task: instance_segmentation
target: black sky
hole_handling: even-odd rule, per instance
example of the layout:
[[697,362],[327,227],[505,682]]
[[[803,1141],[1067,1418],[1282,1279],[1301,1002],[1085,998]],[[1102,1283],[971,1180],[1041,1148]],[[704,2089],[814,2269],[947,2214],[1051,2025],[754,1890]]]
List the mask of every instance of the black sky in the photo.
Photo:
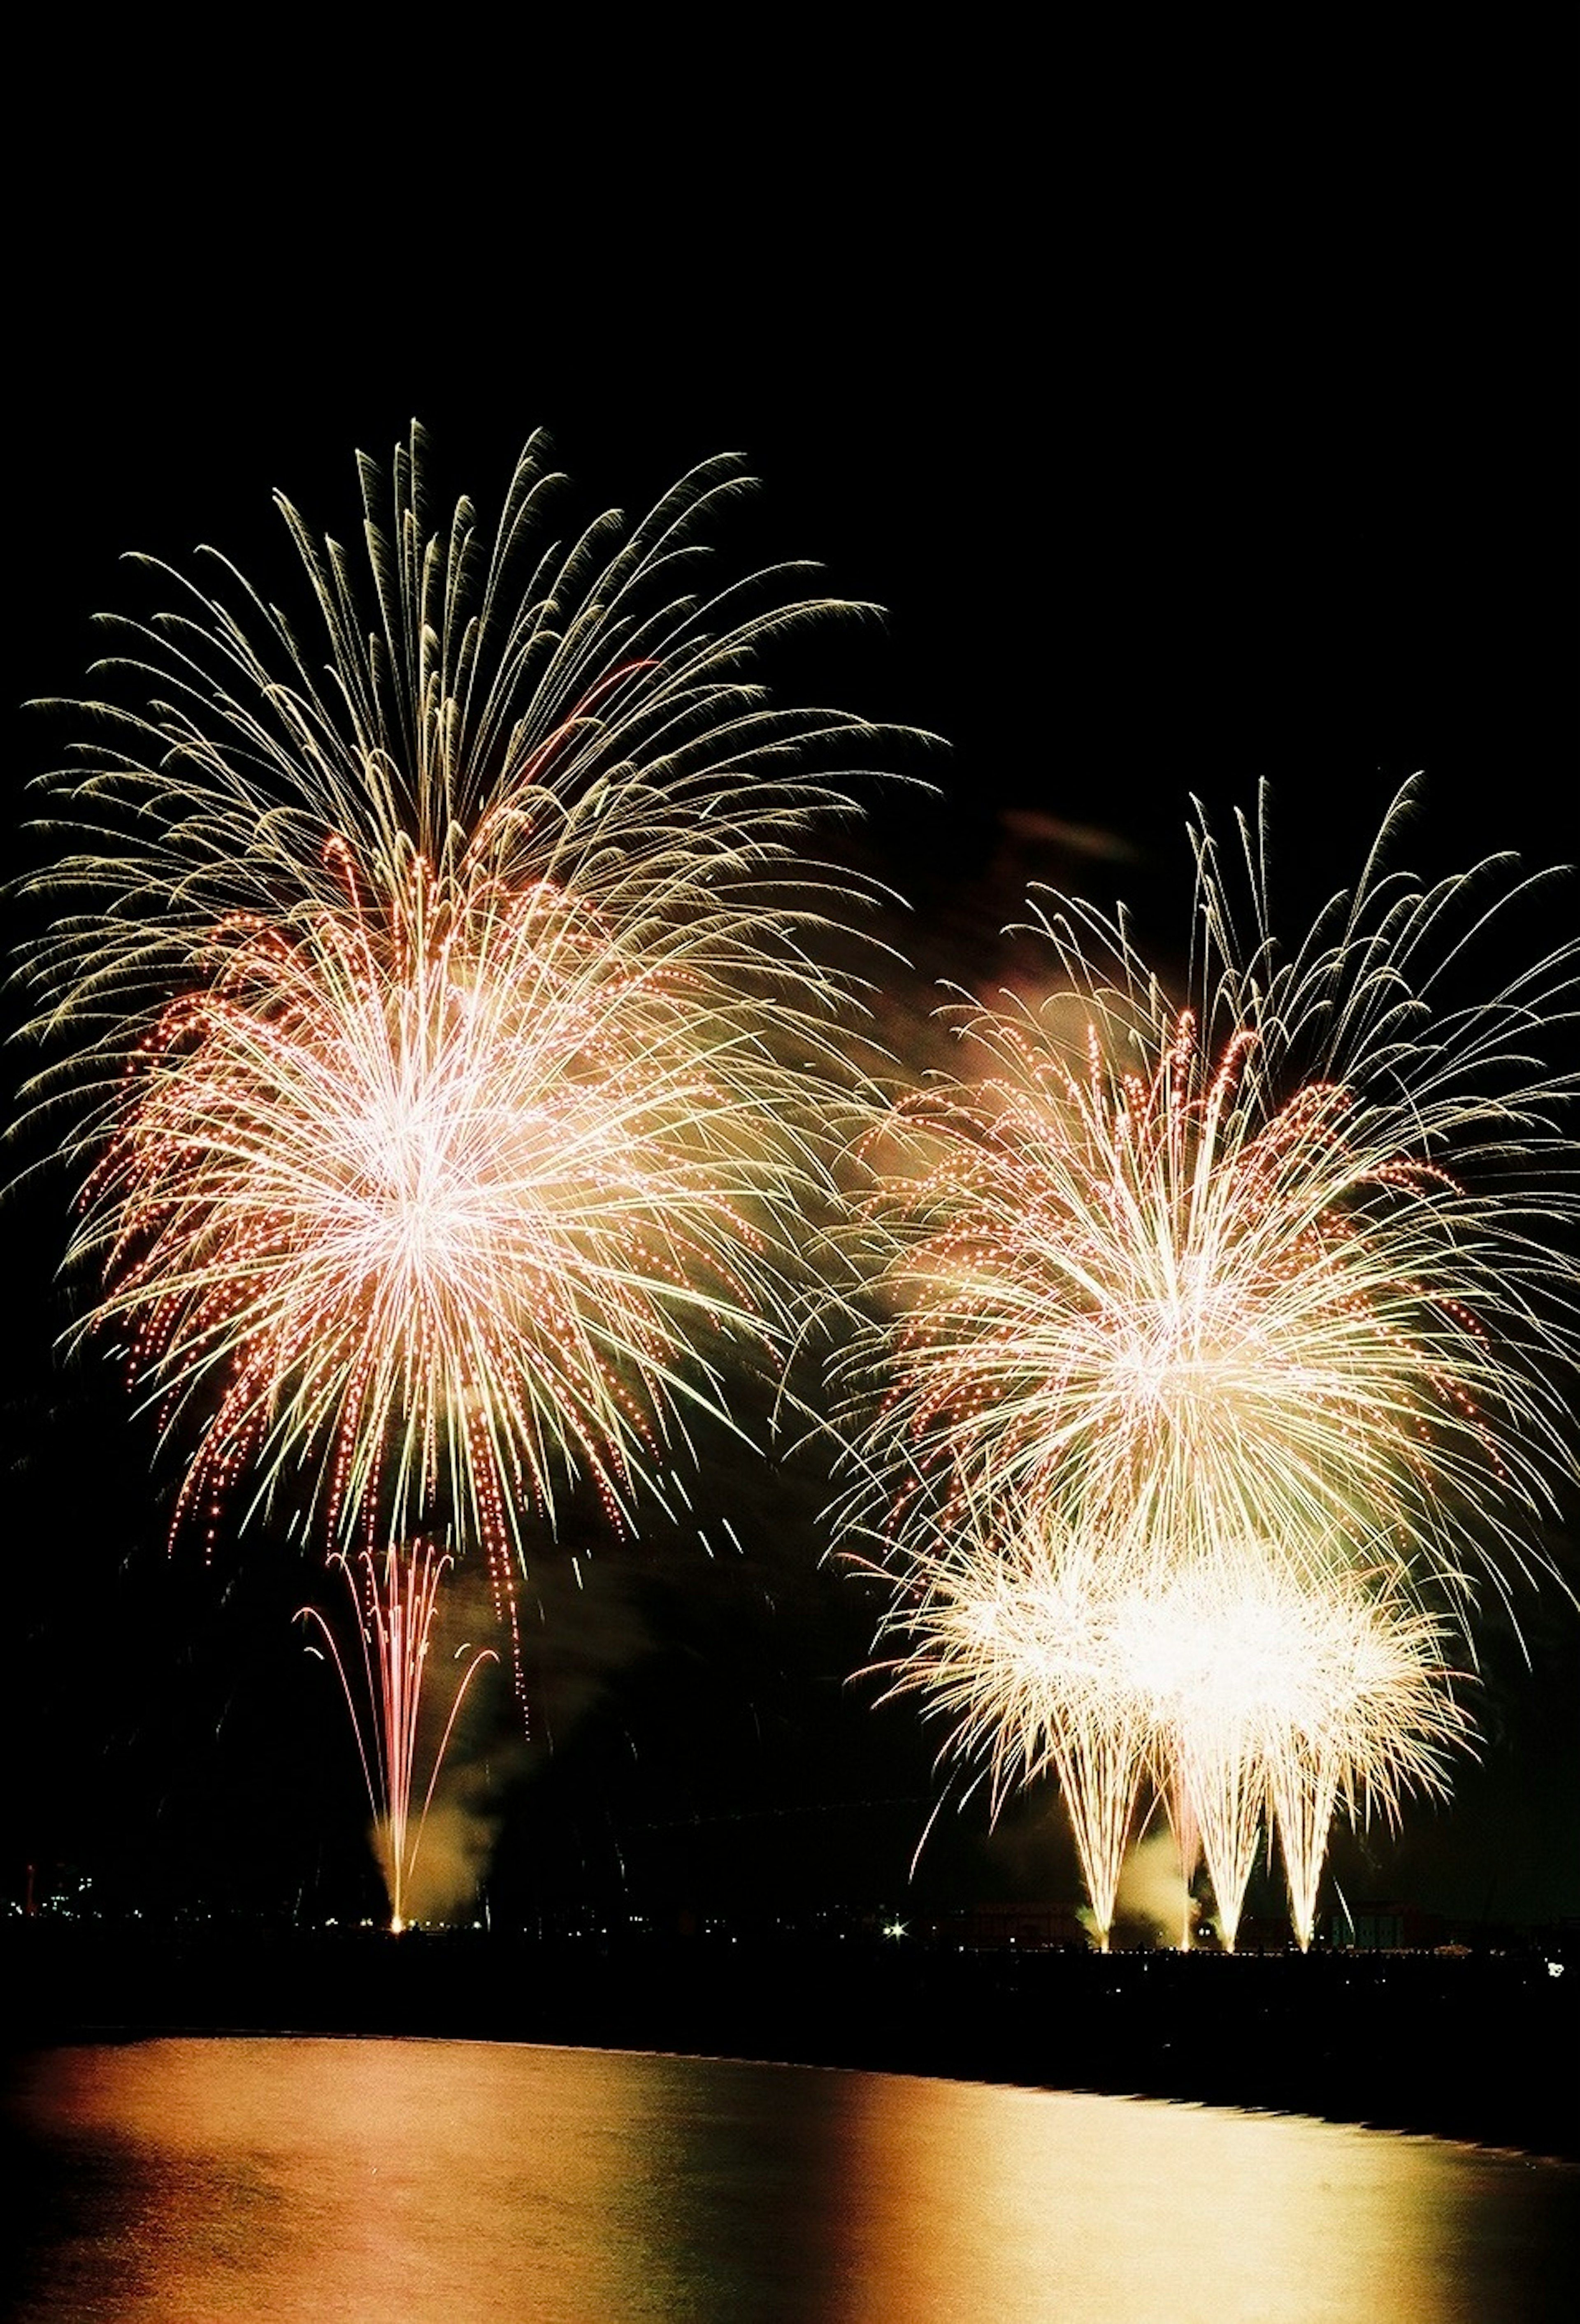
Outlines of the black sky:
[[[494,500],[527,432],[546,425],[581,500],[640,507],[696,458],[733,447],[763,481],[742,550],[821,559],[829,588],[889,610],[786,663],[781,685],[942,734],[938,803],[881,807],[875,846],[919,907],[919,948],[945,959],[971,919],[1014,912],[1023,873],[1131,893],[1164,950],[1178,937],[1188,796],[1227,812],[1270,779],[1294,908],[1353,869],[1393,788],[1425,770],[1417,859],[1438,869],[1506,845],[1544,862],[1575,852],[1575,171],[1568,32],[1372,26],[1362,19],[1258,37],[1115,30],[1032,55],[969,32],[951,51],[857,55],[830,28],[758,34],[749,53],[560,54],[541,47],[366,58],[346,73],[260,27],[212,68],[136,43],[41,42],[14,139],[11,489],[14,696],[78,689],[97,607],[126,603],[126,548],[184,561],[206,540],[274,587],[290,586],[271,488],[326,529],[353,522],[356,447],[385,456],[416,415],[430,433],[440,493]],[[244,1549],[208,1574],[165,1558],[149,1440],[93,1368],[51,1370],[66,1189],[51,1183],[10,1203],[13,1800],[0,1890],[26,1858],[93,1867],[121,1889],[330,1896],[356,1806],[346,1746],[287,1626],[315,1579]],[[870,1609],[814,1559],[812,1526],[763,1526],[754,1558],[726,1569],[682,1539],[596,1561],[587,1591],[546,1579],[537,1758],[504,1789],[503,1858],[523,1892],[772,1896],[901,1882],[931,1779],[911,1723],[842,1683],[864,1650]],[[1573,1616],[1525,1608],[1537,1672],[1492,1639],[1487,1767],[1358,1877],[1511,1914],[1579,1910]],[[966,1837],[939,1843],[941,1886],[1058,1886],[1063,1869],[1016,1830],[994,1858]],[[52,752],[48,719],[13,722],[9,852],[22,861],[20,787]],[[728,1477],[717,1489],[749,1516],[816,1489]],[[1026,814],[1112,836],[1107,852],[1028,844]]]

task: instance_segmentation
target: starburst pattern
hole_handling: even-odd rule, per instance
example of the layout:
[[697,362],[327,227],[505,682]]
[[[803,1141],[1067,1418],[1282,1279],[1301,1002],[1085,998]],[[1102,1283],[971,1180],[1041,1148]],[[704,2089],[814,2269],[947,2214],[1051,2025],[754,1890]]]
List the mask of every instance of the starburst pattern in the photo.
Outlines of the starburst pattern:
[[536,439],[522,458],[492,542],[464,502],[446,532],[428,529],[417,438],[397,457],[387,521],[383,478],[363,463],[366,568],[281,504],[310,587],[316,649],[227,566],[220,592],[137,625],[111,669],[145,706],[104,710],[112,738],[44,785],[62,852],[42,881],[60,916],[25,967],[39,999],[32,1031],[64,1049],[30,1093],[38,1111],[60,1100],[86,1189],[72,1255],[101,1277],[88,1327],[119,1338],[133,1378],[195,1446],[180,1506],[211,1528],[239,1480],[332,1543],[409,1537],[439,1522],[488,1544],[501,1567],[573,1478],[591,1476],[618,1522],[684,1452],[688,1408],[729,1416],[721,1361],[783,1331],[800,1210],[824,1194],[851,1073],[840,1028],[850,989],[808,946],[851,890],[806,857],[808,827],[845,810],[845,790],[821,765],[871,733],[842,713],[776,709],[747,673],[756,649],[827,604],[783,597],[783,572],[698,595],[699,532],[742,483],[733,461],[706,464],[633,527],[605,517],[565,550],[541,545],[548,475]]
[[[1575,952],[1569,946],[1481,1005],[1436,1010],[1428,942],[1475,900],[1476,882],[1423,891],[1376,872],[1286,962],[1264,932],[1245,954],[1235,943],[1217,853],[1204,840],[1196,921],[1202,949],[1196,1004],[1181,1008],[1147,970],[1124,928],[1069,900],[1041,899],[1035,933],[1053,948],[1047,1001],[959,1012],[972,1078],[935,1084],[892,1109],[868,1139],[872,1177],[857,1265],[880,1295],[840,1373],[854,1480],[841,1515],[851,1529],[925,1542],[966,1488],[1018,1524],[1040,1514],[1101,1537],[1135,1526],[1195,1556],[1252,1530],[1285,1544],[1289,1555],[1340,1530],[1388,1536],[1410,1572],[1458,1592],[1535,1561],[1534,1536],[1572,1460],[1559,1379],[1574,1370],[1575,1323],[1560,1222],[1575,1211],[1551,1111],[1563,1085],[1529,1054],[1540,1024],[1571,1004]],[[1253,875],[1257,927],[1265,929],[1268,899]]]

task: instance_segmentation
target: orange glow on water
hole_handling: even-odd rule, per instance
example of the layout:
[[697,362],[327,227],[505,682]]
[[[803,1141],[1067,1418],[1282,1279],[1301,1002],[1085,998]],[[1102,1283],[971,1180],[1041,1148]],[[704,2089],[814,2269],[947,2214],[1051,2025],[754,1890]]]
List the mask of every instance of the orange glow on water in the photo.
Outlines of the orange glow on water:
[[160,2319],[267,2316],[273,2324],[390,2315],[407,2324],[517,2324],[527,2316],[575,2324],[785,2315],[849,2324],[1173,2318],[1184,2324],[1317,2324],[1380,2312],[1395,2324],[1451,2324],[1545,2311],[1540,2291],[1568,2253],[1575,2178],[1572,2168],[1323,2123],[1106,2098],[711,2061],[439,2043],[236,2040],[58,2051],[24,2061],[9,2109],[49,2183],[69,2190],[78,2232],[49,2244],[49,2207],[26,2221],[33,2316],[49,2324],[96,2311]]

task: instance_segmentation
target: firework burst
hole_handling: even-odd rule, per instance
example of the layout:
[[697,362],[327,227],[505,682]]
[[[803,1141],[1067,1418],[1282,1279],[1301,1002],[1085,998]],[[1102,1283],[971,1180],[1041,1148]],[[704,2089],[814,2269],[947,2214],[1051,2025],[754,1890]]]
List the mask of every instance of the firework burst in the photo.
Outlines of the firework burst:
[[205,1415],[177,1507],[214,1521],[236,1475],[291,1479],[296,1516],[340,1539],[374,1517],[403,1537],[439,1499],[491,1545],[520,1544],[524,1513],[553,1509],[557,1479],[589,1472],[617,1518],[630,1515],[633,1482],[670,1448],[670,1406],[711,1384],[682,1371],[680,1348],[756,1331],[779,1297],[771,1211],[789,1157],[756,1120],[734,1071],[740,1032],[724,1010],[703,1018],[688,983],[626,954],[589,910],[558,888],[445,899],[418,859],[403,893],[376,919],[355,894],[285,939],[267,926],[237,932],[209,989],[169,1009],[135,1065],[136,1102],[88,1188],[88,1217],[104,1225],[108,1291],[97,1320],[127,1319],[134,1372],[158,1379],[168,1409]]
[[966,1524],[915,1572],[910,1588],[898,1593],[879,1642],[901,1649],[886,1661],[892,1694],[922,1693],[927,1714],[950,1722],[945,1753],[966,1764],[984,1764],[994,1815],[1011,1789],[1055,1776],[1068,1814],[1100,1941],[1106,1948],[1123,1863],[1151,1738],[1149,1708],[1138,1690],[1123,1683],[1114,1651],[1113,1582],[1119,1563],[1089,1540],[1057,1543],[1033,1529],[1007,1547]]
[[[1559,1379],[1575,1367],[1575,1315],[1558,1222],[1574,1214],[1574,1179],[1551,1111],[1564,1084],[1530,1061],[1541,1023],[1573,1003],[1573,945],[1479,1006],[1436,1009],[1436,992],[1463,950],[1455,915],[1483,911],[1474,879],[1425,891],[1371,869],[1289,961],[1269,936],[1265,879],[1246,833],[1256,942],[1237,944],[1216,850],[1198,844],[1197,1001],[1182,1009],[1144,967],[1125,928],[1076,902],[1042,899],[1035,929],[1054,952],[1049,1001],[961,1011],[960,1031],[981,1072],[902,1100],[873,1132],[861,1271],[880,1287],[881,1311],[855,1336],[842,1375],[854,1479],[842,1521],[905,1549],[946,1530],[963,1490],[1014,1526],[1039,1517],[1101,1539],[1134,1529],[1196,1562],[1252,1533],[1283,1544],[1286,1556],[1334,1536],[1391,1540],[1393,1558],[1423,1582],[1457,1593],[1539,1562],[1532,1543],[1573,1461]],[[1500,899],[1507,919],[1527,890],[1514,883]]]
[[1409,1793],[1446,1794],[1447,1757],[1470,1742],[1471,1728],[1443,1654],[1443,1627],[1403,1600],[1389,1579],[1311,1556],[1297,1571],[1267,1542],[1247,1542],[1202,1565],[1165,1563],[1141,1536],[1099,1543],[1030,1527],[1008,1544],[965,1526],[899,1591],[882,1630],[892,1694],[920,1693],[928,1715],[947,1723],[945,1756],[986,1773],[994,1813],[1009,1792],[1052,1776],[1066,1804],[1100,1946],[1108,1946],[1123,1861],[1148,1784],[1173,1822],[1187,1883],[1199,1845],[1212,1882],[1220,1941],[1233,1950],[1263,1826],[1280,1839],[1297,1941],[1308,1947],[1331,1829],[1341,1803],[1353,1821],[1397,1820]]
[[729,1421],[728,1365],[772,1362],[789,1333],[805,1213],[833,1196],[832,1164],[854,1089],[849,980],[817,965],[812,943],[861,885],[808,857],[808,830],[847,809],[841,766],[873,733],[844,713],[775,708],[750,675],[759,648],[832,606],[794,594],[796,567],[704,590],[702,533],[744,481],[729,458],[698,467],[634,526],[606,515],[565,549],[546,540],[545,504],[559,482],[529,444],[491,539],[464,501],[442,531],[429,526],[417,433],[385,480],[362,461],[365,565],[279,503],[307,580],[310,631],[300,631],[223,559],[214,595],[156,566],[176,607],[116,628],[123,650],[102,667],[139,706],[88,703],[106,733],[44,782],[53,927],[24,960],[36,1036],[57,1054],[26,1094],[31,1120],[49,1114],[83,1189],[71,1256],[97,1285],[85,1329],[118,1342],[133,1385],[191,1450],[174,1516],[215,1536],[226,1508],[273,1509],[360,1574],[371,1749],[357,1728],[397,1925],[423,1820],[410,1821],[412,1760],[429,1631],[447,1559],[426,1543],[485,1545],[498,1616],[514,1633],[514,1576],[569,1488],[589,1480],[617,1526],[688,1457],[688,1415]]
[[140,710],[97,706],[111,735],[44,785],[60,857],[40,881],[60,916],[24,968],[38,1001],[32,1032],[65,1049],[29,1093],[35,1110],[69,1100],[67,1143],[86,1186],[73,1253],[103,1284],[88,1326],[118,1338],[135,1383],[197,1444],[178,1512],[209,1526],[237,1480],[343,1547],[448,1524],[507,1562],[570,1477],[590,1476],[617,1519],[683,1450],[688,1406],[726,1414],[717,1351],[773,1340],[782,1327],[798,1211],[824,1187],[848,1074],[836,1034],[847,988],[810,958],[835,884],[803,857],[808,826],[845,807],[838,779],[814,770],[871,734],[842,714],[775,709],[746,675],[754,650],[827,604],[783,599],[783,571],[698,595],[699,529],[742,483],[733,461],[705,465],[632,528],[605,517],[567,550],[541,547],[547,475],[537,440],[523,454],[492,541],[464,502],[445,532],[428,530],[417,438],[396,459],[393,491],[363,462],[367,570],[280,503],[311,588],[317,649],[229,567],[212,599],[183,582],[180,609],[131,625],[112,670],[145,697]]
[[1153,1779],[1172,1821],[1187,1877],[1198,1844],[1212,1882],[1220,1941],[1233,1950],[1262,1829],[1277,1832],[1283,1856],[1293,1929],[1303,1950],[1311,1943],[1320,1876],[1339,1804],[1358,1823],[1378,1814],[1395,1825],[1408,1794],[1446,1794],[1448,1756],[1471,1743],[1471,1723],[1454,1690],[1458,1674],[1444,1661],[1445,1627],[1406,1600],[1388,1576],[1359,1572],[1347,1559],[1308,1557],[1296,1572],[1274,1545],[1248,1539],[1208,1566],[1118,1583],[1111,1603],[1112,1650],[1117,1682],[1144,1706]]
[[855,1266],[877,1294],[836,1370],[850,1480],[835,1513],[842,1542],[895,1583],[893,1683],[953,1721],[951,1748],[986,1760],[996,1801],[1007,1782],[1058,1776],[1104,1942],[1126,1838],[1147,1776],[1170,1809],[1187,1871],[1203,1848],[1230,1943],[1264,1820],[1281,1833],[1296,1927],[1305,1943],[1336,1803],[1395,1812],[1405,1791],[1441,1788],[1444,1755],[1468,1734],[1443,1656],[1450,1631],[1472,1656],[1476,1591],[1545,1570],[1539,1533],[1575,1462],[1561,1381],[1573,1378],[1577,1336],[1565,1236],[1575,1215],[1573,1157],[1554,1117],[1571,1084],[1539,1062],[1543,1036],[1573,1010],[1578,947],[1571,943],[1476,1001],[1461,1000],[1478,943],[1513,929],[1532,889],[1496,864],[1429,889],[1384,869],[1381,840],[1354,895],[1338,898],[1290,954],[1272,936],[1264,837],[1242,826],[1251,940],[1237,936],[1229,873],[1209,835],[1197,836],[1196,957],[1184,1005],[1147,968],[1124,922],[1052,895],[1037,899],[1034,931],[1051,954],[1043,1003],[962,1007],[956,1022],[975,1072],[901,1098],[869,1132]]

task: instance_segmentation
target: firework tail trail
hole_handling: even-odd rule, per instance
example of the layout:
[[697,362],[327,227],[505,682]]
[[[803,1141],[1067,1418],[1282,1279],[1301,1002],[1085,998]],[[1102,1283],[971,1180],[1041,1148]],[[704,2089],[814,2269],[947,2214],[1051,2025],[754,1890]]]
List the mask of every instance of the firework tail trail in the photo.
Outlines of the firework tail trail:
[[360,1650],[362,1691],[360,1700],[333,1626],[317,1608],[304,1608],[297,1618],[317,1626],[340,1681],[357,1747],[390,1899],[392,1930],[399,1934],[408,1923],[408,1898],[439,1777],[465,1701],[480,1669],[499,1659],[492,1648],[474,1649],[460,1671],[439,1737],[432,1748],[414,1830],[411,1819],[423,1714],[434,1712],[426,1682],[441,1580],[454,1560],[424,1542],[402,1551],[391,1547],[381,1559],[365,1551],[356,1563],[343,1553],[332,1559],[344,1574],[355,1613]]

